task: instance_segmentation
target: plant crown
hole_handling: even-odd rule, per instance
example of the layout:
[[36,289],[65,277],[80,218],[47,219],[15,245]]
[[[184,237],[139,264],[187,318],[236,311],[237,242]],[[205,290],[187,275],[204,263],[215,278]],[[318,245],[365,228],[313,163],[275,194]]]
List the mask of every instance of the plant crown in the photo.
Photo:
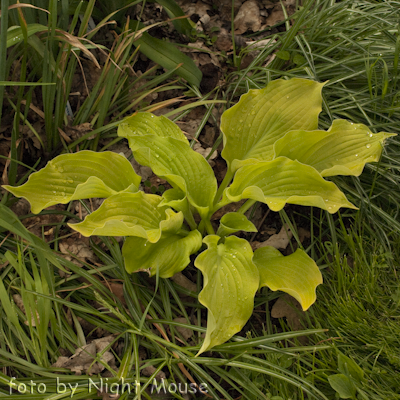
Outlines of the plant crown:
[[[16,196],[27,198],[35,214],[52,205],[87,198],[106,198],[101,206],[79,223],[68,225],[83,235],[127,236],[122,248],[126,270],[131,273],[142,270],[167,279],[190,264],[190,256],[199,252],[204,244],[206,248],[198,255],[193,264],[203,273],[204,283],[198,299],[208,310],[207,332],[199,354],[225,342],[242,329],[252,314],[255,294],[263,286],[286,292],[298,300],[304,310],[308,309],[316,300],[316,287],[322,283],[322,276],[316,263],[301,249],[286,257],[269,245],[253,251],[248,241],[235,235],[238,231],[257,232],[256,227],[244,214],[256,201],[265,203],[273,211],[280,211],[286,203],[318,207],[334,214],[340,207],[356,208],[334,183],[323,178],[338,175],[360,175],[366,163],[380,160],[384,139],[394,135],[389,133],[372,133],[367,126],[336,119],[328,131],[318,130],[318,116],[322,109],[321,83],[305,79],[273,80],[263,89],[250,91],[234,106],[223,113],[221,121],[224,148],[221,154],[228,166],[225,177],[219,188],[212,169],[204,157],[191,148],[186,137],[177,125],[165,117],[146,113],[136,113],[119,123],[118,135],[127,139],[137,162],[152,169],[155,174],[169,182],[172,187],[161,195],[147,194],[139,190],[141,180],[126,157],[109,151],[99,153],[88,151],[61,155],[49,162],[42,170],[31,175],[26,183],[19,187],[3,186]],[[212,215],[223,206],[247,199],[237,212],[228,212],[221,218],[216,233],[211,222]]]

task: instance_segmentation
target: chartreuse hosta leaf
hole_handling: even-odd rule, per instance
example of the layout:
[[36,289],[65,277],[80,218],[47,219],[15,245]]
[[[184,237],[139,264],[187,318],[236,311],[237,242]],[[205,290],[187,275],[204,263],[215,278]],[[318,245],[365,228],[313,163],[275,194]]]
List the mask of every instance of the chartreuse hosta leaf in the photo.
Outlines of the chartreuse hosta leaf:
[[176,213],[168,207],[157,207],[162,200],[161,196],[146,194],[142,192],[132,193],[123,192],[114,195],[106,199],[98,209],[86,217],[83,222],[76,224],[69,224],[69,226],[80,233],[85,236],[97,235],[104,236],[135,236],[143,238],[152,243],[158,242],[162,234],[172,234],[177,232],[181,228],[183,221],[183,216],[182,212]]
[[243,95],[238,103],[223,113],[221,120],[221,130],[224,136],[224,148],[221,154],[228,164],[232,173],[236,171],[239,167],[259,161],[265,161],[272,160],[274,155],[273,144],[290,130],[314,130],[318,128],[318,116],[321,111],[322,100],[321,93],[323,84],[310,80],[294,78],[289,80],[277,80],[270,82],[266,88],[258,90],[250,90],[247,94]]
[[335,213],[340,207],[356,208],[337,187],[333,182],[329,182],[323,179],[319,173],[312,167],[289,159],[285,157],[279,157],[274,160],[245,166],[239,169],[231,186],[225,190],[223,202],[235,201],[236,202],[242,199],[251,199],[262,202],[267,204],[271,210],[278,211],[282,209],[286,203],[310,206],[316,206],[326,210],[331,213]]
[[33,213],[38,213],[45,208],[59,203],[65,204],[72,200],[98,197],[105,198],[125,190],[136,192],[140,183],[141,178],[134,171],[130,163],[124,156],[111,152],[104,152],[98,153],[90,151],[81,151],[77,153],[61,155],[48,162],[45,168],[31,175],[26,183],[20,187],[2,186],[18,197],[23,197],[30,202]]
[[289,132],[274,144],[275,157],[284,156],[312,166],[318,170],[322,176],[349,175],[357,176],[361,174],[364,167],[367,162],[371,162],[378,161],[382,152],[384,139],[396,135],[394,134],[381,132],[374,135],[368,127],[362,124],[356,124],[343,120],[335,120],[328,131],[312,131],[296,130]]
[[208,163],[202,155],[192,150],[188,144],[180,140],[169,137],[168,138],[151,135],[144,136],[134,136],[128,137],[129,143],[135,158],[140,164],[151,167],[154,173],[166,180],[175,188],[179,189],[186,194],[188,200],[197,210],[202,217],[207,217],[211,208],[217,188],[217,182],[212,169]]
[[280,290],[289,294],[297,300],[301,305],[303,310],[307,310],[316,300],[316,287],[323,282],[321,273],[315,262],[301,249],[297,249],[296,252],[288,256],[284,256],[276,249],[270,246],[266,246],[258,249],[254,252],[253,263],[258,267],[260,275],[260,287],[268,286],[273,291]]
[[183,141],[189,145],[188,141],[182,131],[177,125],[167,118],[163,116],[155,116],[154,114],[146,112],[140,112],[124,119],[118,126],[118,136],[120,136],[128,138],[132,136],[154,135],[161,137],[171,137]]
[[192,229],[196,229],[197,225],[194,219],[187,197],[184,192],[179,189],[173,188],[174,189],[169,189],[164,192],[162,196],[163,199],[159,206],[165,205],[171,207],[177,211],[182,211],[183,214],[186,221]]
[[216,235],[211,235],[204,238],[203,242],[207,245],[208,249],[201,253],[195,260],[195,266],[200,269],[204,277],[204,287],[199,296],[199,300],[208,310],[208,316],[206,336],[203,344],[198,354],[226,341],[243,328],[252,313],[254,305],[254,296],[259,286],[259,271],[252,261],[253,253],[249,243],[245,240],[234,236],[227,237],[224,243],[218,244],[220,237]]
[[166,205],[180,211],[186,207],[185,204],[187,201],[185,193],[179,189],[178,189],[172,188],[174,189],[169,189],[165,191],[162,195],[162,201],[159,205]]
[[203,217],[209,213],[217,187],[215,176],[207,161],[198,153],[191,149],[185,136],[178,126],[164,116],[157,117],[150,113],[138,113],[124,120],[119,126],[117,135],[126,137],[137,161],[141,164],[151,167],[155,174],[167,180],[175,189],[179,189],[186,195],[188,200],[198,211]]
[[150,243],[145,239],[138,237],[127,237],[122,249],[122,253],[124,257],[126,270],[130,273],[145,270],[149,272],[151,276],[158,273],[161,278],[168,278],[181,271],[189,264],[190,260],[189,256],[197,252],[202,245],[202,236],[198,230],[194,230],[184,237],[180,235],[174,234],[161,238],[157,243]]
[[221,218],[219,227],[217,233],[218,236],[226,236],[234,233],[239,231],[252,232],[257,232],[257,229],[252,222],[248,220],[246,216],[241,213],[232,212],[226,214]]

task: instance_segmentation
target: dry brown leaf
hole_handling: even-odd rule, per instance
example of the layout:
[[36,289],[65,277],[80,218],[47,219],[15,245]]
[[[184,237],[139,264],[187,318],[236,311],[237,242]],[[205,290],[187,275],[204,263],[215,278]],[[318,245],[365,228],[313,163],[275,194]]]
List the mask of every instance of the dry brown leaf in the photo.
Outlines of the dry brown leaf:
[[202,142],[203,142],[208,146],[206,147],[211,147],[214,145],[215,141],[216,132],[215,131],[215,127],[207,125],[206,125],[204,129],[204,133],[202,135]]
[[194,15],[198,15],[200,18],[207,14],[207,10],[211,10],[211,6],[200,1],[193,2],[192,0],[182,0],[184,1],[180,1],[180,6],[185,14],[190,16]]
[[79,266],[80,265],[80,261],[84,262],[88,260],[95,261],[96,257],[93,252],[88,245],[82,238],[78,240],[77,237],[71,237],[63,240],[59,243],[60,253],[64,254],[64,258],[70,261]]
[[298,230],[299,240],[302,244],[306,238],[310,238],[311,237],[311,233],[307,230],[304,230],[306,229],[300,227]]
[[[65,127],[65,131],[69,138],[73,140],[80,138],[86,134],[92,131],[92,125],[87,122],[82,124],[73,126],[67,126]],[[95,135],[91,135],[86,138],[90,140],[93,139],[97,136]]]
[[264,230],[260,232],[264,234],[265,234],[265,233],[269,235],[273,235],[276,234],[276,230],[277,229],[268,227]]
[[[156,367],[153,365],[149,365],[141,369],[141,373],[142,375],[147,377],[152,376],[155,371],[156,371]],[[143,360],[147,360],[147,355],[146,351],[143,347],[139,347],[139,360],[141,365],[143,365]],[[165,373],[163,371],[159,371],[156,375],[156,380],[159,380],[167,378],[166,377]]]
[[263,242],[254,242],[253,244],[253,248],[254,250],[262,247],[271,246],[277,249],[286,249],[286,248],[290,241],[293,236],[292,232],[288,226],[284,225],[281,229],[279,233],[277,234],[272,235],[270,238]]
[[[82,373],[86,373],[90,375],[97,374],[103,371],[105,368],[100,362],[93,362],[98,353],[102,352],[108,345],[114,341],[116,335],[109,335],[109,336],[94,340],[91,343],[77,349],[72,357],[59,357],[57,362],[52,366],[56,368],[65,368],[70,370],[77,375],[81,375]],[[101,357],[102,362],[109,365],[111,368],[115,367],[115,360],[114,356],[110,351],[106,351]]]
[[272,10],[266,20],[266,24],[265,25],[266,27],[275,25],[279,22],[281,22],[285,20],[285,17],[282,8],[280,4],[277,4]]
[[197,292],[197,285],[195,284],[191,281],[184,275],[181,273],[183,272],[179,272],[172,277],[171,278],[174,282],[190,291]]
[[262,50],[269,46],[272,46],[277,41],[274,39],[263,39],[265,40],[253,41],[248,41],[246,42],[246,46],[247,46],[253,50]]
[[[211,0],[211,1],[214,6],[214,7],[218,7],[218,16],[219,14],[221,20],[224,21],[231,21],[232,9],[232,0],[221,0],[215,1]],[[235,15],[239,10],[243,2],[243,0],[234,0],[233,5]]]
[[301,320],[305,313],[302,309],[300,304],[294,298],[287,294],[285,294],[276,301],[271,310],[271,316],[274,318],[286,318],[289,326],[292,330],[297,331],[303,329],[303,324],[302,326]]
[[232,36],[225,30],[221,30],[215,43],[215,47],[216,46],[218,50],[227,52],[233,49],[232,38]]
[[[193,147],[193,151],[194,150],[200,154],[205,158],[209,155],[212,149],[211,147],[207,148],[203,148],[200,143],[195,143]],[[214,164],[213,160],[218,156],[218,152],[215,150],[208,160],[208,162],[212,167]]]
[[177,121],[177,124],[184,134],[190,138],[194,138],[198,128],[201,122],[201,118],[197,119],[191,119],[187,121]]
[[254,32],[258,32],[261,27],[261,21],[260,10],[258,4],[256,0],[248,0],[240,7],[239,11],[234,20],[235,34],[241,34],[245,33],[249,29]]
[[201,66],[207,64],[211,62],[220,69],[221,65],[217,55],[210,51],[210,50],[203,42],[199,40],[199,41],[193,43],[189,43],[187,47],[181,48],[179,49],[183,52],[191,53],[191,57],[192,57],[194,62],[197,66]]

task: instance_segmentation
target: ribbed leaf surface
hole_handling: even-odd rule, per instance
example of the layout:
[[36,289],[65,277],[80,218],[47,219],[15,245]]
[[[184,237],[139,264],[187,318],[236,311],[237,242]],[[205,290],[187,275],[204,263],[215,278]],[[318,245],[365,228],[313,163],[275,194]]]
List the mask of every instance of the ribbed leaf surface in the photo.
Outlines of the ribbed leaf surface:
[[125,261],[126,270],[130,273],[145,270],[149,272],[151,276],[155,275],[158,271],[160,278],[168,278],[181,271],[190,263],[190,255],[196,253],[200,248],[202,244],[202,236],[199,231],[195,230],[184,237],[174,234],[162,238],[156,243],[150,243],[145,239],[137,237],[127,237],[122,250]]
[[347,200],[345,195],[341,192],[333,182],[329,182],[323,179],[319,173],[312,167],[289,159],[285,157],[280,157],[272,161],[262,162],[252,165],[245,166],[238,170],[232,184],[224,193],[224,200],[239,201],[242,199],[253,199],[267,204],[271,210],[278,211],[282,209],[286,203],[310,206],[315,206],[326,210],[331,213],[335,213],[340,207],[357,208]]
[[316,287],[323,282],[321,273],[315,262],[301,249],[297,249],[296,252],[288,256],[284,256],[276,249],[270,246],[266,246],[258,249],[254,252],[253,263],[258,267],[260,275],[260,287],[267,286],[273,291],[280,290],[289,294],[297,300],[301,305],[303,310],[307,310],[316,300]]
[[217,345],[225,342],[235,334],[241,330],[251,315],[254,307],[254,297],[259,285],[259,275],[257,267],[252,262],[253,253],[248,241],[232,236],[225,239],[225,244],[218,244],[220,237],[216,235],[209,235],[203,241],[209,247],[195,259],[195,266],[200,269],[204,277],[203,289],[199,295],[199,300],[208,310],[207,330],[204,342],[198,354],[208,350]]
[[374,135],[368,127],[362,124],[356,124],[343,120],[335,120],[328,131],[306,131],[298,130],[289,132],[274,144],[275,157],[284,156],[312,166],[320,172],[322,176],[349,175],[359,176],[367,162],[379,161],[382,152],[384,139],[396,135],[394,134],[381,132]]
[[105,198],[126,190],[136,193],[141,179],[135,172],[129,161],[125,157],[113,152],[104,152],[98,153],[90,151],[82,151],[74,154],[63,154],[48,162],[45,168],[31,175],[26,183],[20,187],[2,186],[18,197],[23,197],[30,202],[33,213],[38,213],[45,208],[59,203],[65,204],[72,200],[91,198]]
[[83,222],[76,224],[69,224],[69,226],[80,233],[85,236],[97,235],[102,236],[135,236],[144,238],[153,244],[160,239],[162,233],[175,233],[181,228],[183,221],[183,217],[182,213],[174,213],[171,209],[164,207],[158,207],[161,200],[160,196],[146,194],[141,191],[136,193],[119,193],[106,199],[102,204],[99,209],[87,216]]
[[270,82],[266,88],[258,90],[250,90],[247,94],[243,95],[238,103],[223,113],[221,120],[221,130],[224,135],[224,149],[221,154],[228,164],[233,172],[241,166],[259,161],[265,161],[272,160],[274,155],[273,145],[276,141],[284,136],[288,131],[301,129],[306,130],[314,130],[318,128],[318,116],[321,110],[322,99],[321,94],[323,84],[309,80],[296,78],[288,80],[277,80]]

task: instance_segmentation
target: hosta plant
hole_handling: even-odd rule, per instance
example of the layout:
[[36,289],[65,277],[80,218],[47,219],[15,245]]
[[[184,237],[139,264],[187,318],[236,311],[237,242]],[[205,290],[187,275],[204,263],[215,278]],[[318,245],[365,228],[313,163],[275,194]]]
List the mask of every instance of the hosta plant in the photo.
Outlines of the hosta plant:
[[[31,204],[34,214],[55,203],[66,203],[72,200],[97,197],[106,198],[101,206],[79,223],[69,226],[84,235],[126,236],[122,249],[127,272],[145,271],[166,279],[189,265],[191,255],[199,253],[193,264],[203,273],[204,285],[198,299],[208,310],[207,333],[199,354],[226,341],[243,328],[252,313],[255,293],[264,286],[289,293],[300,302],[305,311],[316,300],[316,287],[323,281],[317,264],[301,249],[286,257],[273,247],[263,247],[253,251],[248,241],[235,235],[239,231],[256,232],[256,227],[243,215],[255,201],[263,202],[273,211],[280,211],[286,203],[318,207],[334,214],[341,207],[355,208],[335,184],[324,178],[336,175],[360,175],[367,162],[379,161],[384,140],[393,134],[371,132],[367,126],[336,119],[328,131],[318,130],[318,116],[321,110],[323,84],[306,79],[274,80],[264,89],[250,91],[222,115],[221,128],[224,137],[222,156],[227,161],[227,173],[219,188],[212,169],[203,156],[192,150],[183,132],[169,119],[146,113],[137,113],[123,120],[118,127],[118,135],[127,138],[136,160],[142,165],[151,167],[154,173],[169,182],[172,188],[160,195],[146,194],[138,189],[141,180],[127,159],[113,152],[96,153],[89,151],[61,155],[50,161],[44,169],[31,175],[27,183],[19,187],[4,186],[16,196],[26,198]],[[212,215],[226,204],[248,199],[236,212],[226,213],[221,219],[216,232],[211,222]]]

